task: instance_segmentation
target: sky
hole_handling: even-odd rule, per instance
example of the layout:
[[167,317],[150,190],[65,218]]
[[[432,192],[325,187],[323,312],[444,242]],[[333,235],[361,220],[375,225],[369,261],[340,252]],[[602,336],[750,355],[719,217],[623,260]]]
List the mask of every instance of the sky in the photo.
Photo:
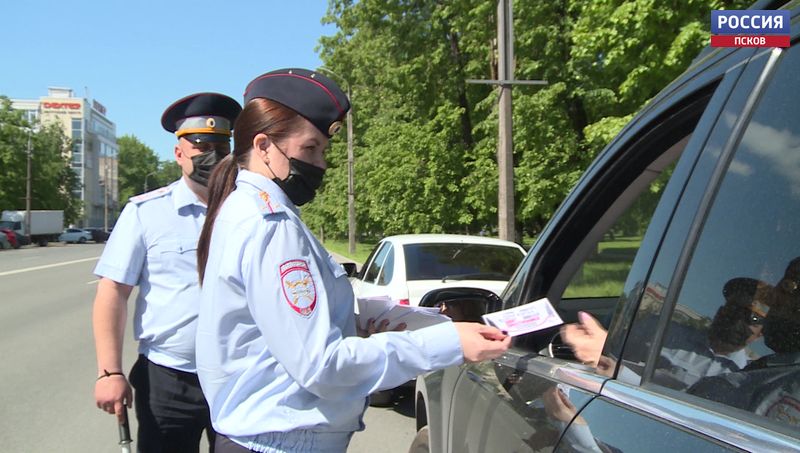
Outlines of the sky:
[[317,68],[322,64],[316,51],[320,37],[336,34],[335,26],[320,24],[327,9],[327,0],[178,0],[100,1],[27,0],[4,2],[0,18],[0,94],[14,99],[36,99],[47,94],[48,86],[72,88],[75,96],[96,100],[106,107],[108,118],[116,124],[117,136],[132,134],[153,149],[162,161],[172,159],[175,137],[160,126],[161,114],[172,102],[192,93],[208,91],[223,93],[241,102],[244,89],[249,81],[267,71],[287,67]]

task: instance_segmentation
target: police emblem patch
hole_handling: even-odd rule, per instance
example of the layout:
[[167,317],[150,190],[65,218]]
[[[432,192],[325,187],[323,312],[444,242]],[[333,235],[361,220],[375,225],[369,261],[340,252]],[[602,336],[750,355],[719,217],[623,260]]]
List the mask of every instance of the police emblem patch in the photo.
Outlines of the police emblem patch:
[[284,298],[291,308],[299,314],[306,317],[311,315],[315,309],[317,296],[315,287],[312,276],[307,263],[305,260],[292,260],[284,262],[280,265],[279,269]]

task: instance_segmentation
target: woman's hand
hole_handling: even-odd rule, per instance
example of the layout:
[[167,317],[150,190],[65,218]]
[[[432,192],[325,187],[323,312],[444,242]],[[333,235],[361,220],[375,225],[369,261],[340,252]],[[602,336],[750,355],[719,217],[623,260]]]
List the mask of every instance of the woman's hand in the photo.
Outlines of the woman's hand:
[[486,360],[490,360],[498,357],[509,349],[511,342],[511,337],[497,328],[475,323],[455,322],[454,325],[458,333],[462,348],[464,358],[466,362],[478,362]]
[[366,338],[373,334],[378,333],[389,331],[402,331],[406,329],[407,325],[406,323],[402,322],[390,329],[388,324],[390,323],[388,319],[384,319],[379,322],[376,326],[375,318],[370,318],[367,324],[366,329],[362,329],[357,323],[357,332],[360,337]]

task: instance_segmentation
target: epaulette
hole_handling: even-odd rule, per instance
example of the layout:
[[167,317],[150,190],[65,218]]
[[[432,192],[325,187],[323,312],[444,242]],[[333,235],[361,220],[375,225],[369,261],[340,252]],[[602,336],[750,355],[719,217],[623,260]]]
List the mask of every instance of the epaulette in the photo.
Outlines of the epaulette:
[[260,213],[265,217],[276,213],[283,212],[285,208],[282,204],[275,200],[270,197],[269,193],[264,191],[260,191],[256,202]]
[[129,201],[137,205],[147,201],[159,198],[164,196],[170,193],[173,189],[173,184],[168,186],[164,187],[145,193],[130,198]]

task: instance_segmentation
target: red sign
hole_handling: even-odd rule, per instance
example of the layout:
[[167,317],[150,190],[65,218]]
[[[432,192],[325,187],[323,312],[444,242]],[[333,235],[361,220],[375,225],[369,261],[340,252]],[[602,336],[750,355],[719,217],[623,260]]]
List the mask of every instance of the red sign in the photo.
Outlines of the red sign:
[[93,100],[93,108],[99,112],[104,115],[106,114],[106,110],[105,106],[104,106],[95,100]]
[[744,36],[742,35],[711,35],[711,47],[790,47],[790,36],[776,35]]
[[78,103],[58,102],[43,102],[43,108],[58,109],[80,110],[82,104]]

